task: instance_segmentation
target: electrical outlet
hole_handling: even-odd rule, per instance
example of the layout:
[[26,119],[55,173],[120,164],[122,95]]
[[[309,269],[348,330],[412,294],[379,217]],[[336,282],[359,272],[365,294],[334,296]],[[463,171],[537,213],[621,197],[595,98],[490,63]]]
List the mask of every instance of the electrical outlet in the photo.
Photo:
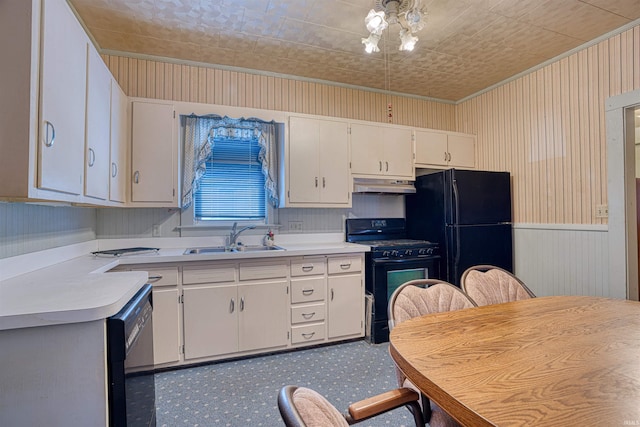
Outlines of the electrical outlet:
[[598,218],[607,218],[608,216],[608,205],[596,205],[595,217]]
[[288,224],[288,230],[291,231],[302,231],[303,227],[303,222],[301,221],[289,221]]

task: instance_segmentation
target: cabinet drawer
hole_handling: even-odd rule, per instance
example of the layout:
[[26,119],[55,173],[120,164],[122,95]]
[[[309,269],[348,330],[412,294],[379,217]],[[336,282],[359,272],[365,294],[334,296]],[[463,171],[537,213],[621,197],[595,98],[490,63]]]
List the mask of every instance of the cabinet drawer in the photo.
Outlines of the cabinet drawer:
[[296,303],[316,301],[323,301],[325,298],[326,283],[324,277],[319,278],[315,278],[291,280],[291,302]]
[[317,275],[324,274],[326,270],[326,262],[324,258],[315,258],[317,259],[299,260],[295,260],[291,262],[291,276],[296,276]]
[[362,269],[362,257],[337,257],[335,258],[329,258],[328,263],[328,274],[336,274],[354,272],[360,272]]
[[[172,268],[155,268],[147,269],[148,275],[148,283],[152,284],[153,287],[170,286],[176,286],[178,283],[178,270],[177,266]],[[136,268],[136,270],[143,270],[143,268]]]
[[291,343],[296,344],[324,340],[325,336],[325,326],[324,321],[323,323],[310,325],[300,326],[296,326],[292,327],[292,332]]
[[250,264],[240,264],[239,275],[240,280],[252,280],[261,279],[282,278],[287,277],[288,269],[286,264]]
[[291,307],[291,323],[294,324],[322,321],[325,319],[325,303],[320,303],[322,304],[317,304],[301,306]]
[[183,284],[217,283],[226,282],[234,282],[236,279],[236,268],[232,265],[228,265],[226,266],[222,265],[217,267],[203,267],[205,266],[197,267],[183,267]]

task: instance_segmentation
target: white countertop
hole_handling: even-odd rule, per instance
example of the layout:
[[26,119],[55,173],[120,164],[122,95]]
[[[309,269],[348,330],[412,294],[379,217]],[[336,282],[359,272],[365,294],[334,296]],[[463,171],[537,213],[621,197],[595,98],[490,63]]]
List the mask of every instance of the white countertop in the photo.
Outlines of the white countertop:
[[[106,245],[104,240],[94,245],[96,249],[86,251],[87,244],[80,245],[87,255],[76,256],[29,272],[29,264],[40,266],[42,256],[37,253],[1,260],[0,266],[23,265],[25,273],[0,281],[0,330],[99,320],[116,314],[148,280],[147,272],[107,272],[118,265],[175,262],[262,259],[266,258],[319,255],[332,255],[346,253],[361,253],[370,250],[367,246],[342,242],[277,243],[286,250],[278,251],[215,253],[184,255],[185,249],[199,245],[180,247],[165,247],[154,253],[116,257],[96,257],[87,252],[96,250],[142,246],[125,241],[109,241]],[[163,242],[165,246],[171,243]]]

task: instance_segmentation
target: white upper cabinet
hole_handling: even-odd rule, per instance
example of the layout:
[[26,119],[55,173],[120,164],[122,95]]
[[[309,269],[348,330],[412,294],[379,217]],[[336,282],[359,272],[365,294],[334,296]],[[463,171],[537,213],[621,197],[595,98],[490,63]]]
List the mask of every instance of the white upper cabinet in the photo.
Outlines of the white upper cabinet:
[[110,142],[111,90],[112,76],[102,59],[94,48],[90,45],[88,53],[87,93],[86,116],[86,141],[85,164],[85,196],[105,200],[109,197]]
[[446,167],[475,168],[475,136],[473,135],[441,131],[415,130],[416,157],[415,162],[416,167]]
[[288,192],[282,198],[282,206],[293,207],[347,207],[351,206],[348,154],[348,122],[291,116],[289,120],[289,137],[288,148],[284,163],[288,169],[288,175],[284,187]]
[[128,110],[128,99],[116,81],[112,78],[111,87],[111,110],[110,133],[111,135],[110,144],[109,197],[110,201],[122,203],[126,201],[127,166],[128,128],[127,112]]
[[355,176],[398,179],[407,179],[411,180],[415,178],[415,172],[413,164],[413,147],[411,129],[389,126],[351,123],[351,173]]
[[86,86],[88,38],[65,1],[44,1],[42,5],[42,31],[40,93],[38,187],[45,189],[74,194],[82,194],[83,190]]
[[175,112],[173,104],[149,100],[148,102],[134,101],[132,105],[132,163],[131,167],[132,181],[131,187],[132,201],[146,206],[163,207],[174,207],[178,205],[177,186],[178,167],[177,163],[178,145],[177,141]]

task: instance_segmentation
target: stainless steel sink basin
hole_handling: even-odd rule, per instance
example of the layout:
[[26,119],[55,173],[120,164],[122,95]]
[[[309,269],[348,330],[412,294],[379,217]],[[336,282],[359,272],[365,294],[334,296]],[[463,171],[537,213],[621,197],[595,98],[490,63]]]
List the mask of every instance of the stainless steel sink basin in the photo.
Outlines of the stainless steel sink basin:
[[233,253],[248,252],[271,251],[284,251],[285,249],[281,247],[277,246],[243,246],[232,248],[221,246],[216,246],[214,247],[208,247],[190,248],[185,251],[184,255],[202,254],[221,253],[227,253],[225,252]]

